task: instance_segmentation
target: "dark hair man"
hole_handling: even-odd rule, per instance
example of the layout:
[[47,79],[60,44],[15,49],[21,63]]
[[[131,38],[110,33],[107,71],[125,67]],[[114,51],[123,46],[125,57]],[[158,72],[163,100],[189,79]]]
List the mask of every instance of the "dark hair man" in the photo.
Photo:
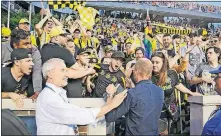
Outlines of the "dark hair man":
[[214,74],[210,74],[209,71],[212,70],[216,69],[221,66],[220,65],[218,62],[218,61],[220,57],[221,52],[219,48],[215,47],[209,47],[206,52],[207,56],[207,61],[206,63],[202,63],[198,65],[196,71],[195,70],[195,75],[191,81],[192,84],[197,84],[197,91],[201,93],[201,94],[208,95],[215,95],[217,94],[215,90],[214,90],[215,88],[213,82],[215,75]]
[[33,66],[34,65],[32,61],[31,54],[27,49],[20,48],[18,49],[14,49],[11,54],[12,67],[6,67],[2,68],[2,77],[1,84],[2,90],[1,88],[2,94],[2,98],[11,98],[16,104],[16,106],[20,108],[23,107],[23,103],[24,104],[22,99],[33,94],[27,90],[30,82],[30,77],[29,75],[31,74]]
[[42,64],[41,57],[40,53],[36,47],[31,45],[30,34],[30,33],[24,30],[20,29],[14,29],[11,34],[10,42],[6,43],[3,45],[2,46],[2,63],[6,63],[11,60],[10,56],[12,51],[15,49],[21,48],[28,49],[31,53],[33,59],[34,67],[33,65],[32,79],[33,87],[35,94],[31,98],[35,99],[38,95],[42,89],[42,81],[41,68]]
[[135,59],[127,63],[126,67],[125,74],[127,78],[128,81],[131,77],[132,82],[135,83],[135,82],[132,72],[133,74],[133,68],[137,61],[138,61],[145,57],[144,55],[145,51],[142,47],[137,47],[135,51]]
[[125,56],[123,52],[119,51],[117,51],[113,53],[111,57],[111,63],[109,64],[101,64],[99,69],[98,67],[97,69],[98,77],[95,86],[95,96],[98,97],[103,97],[103,95],[105,92],[106,87],[110,84],[114,84],[115,85],[120,84],[124,89],[126,85],[125,82],[125,76],[123,72],[121,70],[124,59],[125,61]]

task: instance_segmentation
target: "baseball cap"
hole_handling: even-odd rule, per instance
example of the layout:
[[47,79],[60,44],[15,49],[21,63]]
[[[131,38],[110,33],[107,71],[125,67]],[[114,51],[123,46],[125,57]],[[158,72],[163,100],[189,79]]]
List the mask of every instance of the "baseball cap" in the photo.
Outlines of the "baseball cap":
[[111,45],[107,45],[104,49],[105,52],[113,51],[115,50],[113,50]]
[[21,60],[27,58],[31,58],[31,52],[27,49],[21,48],[17,48],[19,49],[14,49],[11,54],[11,62],[14,62],[16,60]]
[[220,67],[214,70],[208,71],[212,74],[216,74],[221,73],[221,65]]
[[84,48],[82,48],[78,50],[77,55],[81,55],[87,53],[90,55],[92,53],[90,51]]
[[53,37],[64,34],[70,34],[66,32],[62,27],[63,26],[57,26],[52,28],[50,33],[50,37]]
[[22,18],[19,22],[19,24],[24,23],[26,23],[31,24],[28,22],[30,21],[25,18]]
[[124,62],[125,61],[125,57],[124,53],[120,51],[117,51],[112,54],[111,58],[123,58]]

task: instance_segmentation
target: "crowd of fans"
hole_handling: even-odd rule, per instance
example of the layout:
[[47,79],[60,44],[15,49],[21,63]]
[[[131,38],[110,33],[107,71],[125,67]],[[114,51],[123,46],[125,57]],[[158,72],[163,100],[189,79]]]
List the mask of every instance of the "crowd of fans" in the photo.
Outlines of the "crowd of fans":
[[[160,7],[164,7],[180,9],[188,10],[193,11],[198,11],[206,13],[210,13],[221,14],[221,7],[219,6],[212,5],[208,4],[203,4],[195,2],[185,2],[169,1],[141,1],[143,2],[139,1],[127,1],[127,2],[134,4],[142,4],[154,6]],[[121,1],[126,2],[126,1],[122,0],[119,1],[123,2]]]
[[[62,82],[67,80],[68,85],[64,87],[67,92],[68,98],[103,98],[106,93],[106,89],[110,83],[116,86],[120,84],[121,88],[128,89],[135,87],[136,83],[133,72],[135,69],[134,65],[140,60],[147,59],[151,60],[153,67],[151,80],[156,85],[163,89],[165,97],[164,99],[165,103],[160,118],[164,123],[171,119],[175,125],[179,115],[178,102],[181,99],[176,95],[179,90],[184,96],[182,101],[186,101],[185,96],[216,95],[214,79],[216,75],[210,74],[210,71],[219,68],[221,65],[220,59],[221,49],[221,35],[220,31],[214,35],[203,35],[199,33],[192,33],[188,35],[184,35],[156,34],[150,31],[151,26],[150,22],[124,19],[118,19],[107,17],[97,17],[95,25],[93,29],[86,29],[81,23],[81,21],[71,16],[64,21],[60,22],[47,11],[45,17],[37,24],[35,24],[35,29],[36,35],[30,34],[30,22],[26,19],[21,19],[18,23],[18,27],[10,32],[2,35],[2,54],[1,58],[2,62],[2,98],[10,98],[15,102],[18,107],[22,107],[24,98],[29,98],[36,99],[45,85],[45,78],[49,78],[54,74],[42,71],[42,65],[49,60],[53,58],[59,58],[64,61],[67,67],[68,79],[60,79]],[[188,3],[180,2],[156,2],[155,5],[185,8],[191,10]],[[211,12],[217,12],[219,7],[212,6]],[[205,8],[205,12],[209,12],[210,7],[200,6],[200,9]],[[195,4],[191,9],[199,8],[199,4]],[[152,48],[148,51],[148,44]],[[166,129],[161,132],[168,133]],[[153,5],[154,2],[146,2]],[[50,69],[49,66],[44,69]],[[8,29],[3,27],[2,29]]]

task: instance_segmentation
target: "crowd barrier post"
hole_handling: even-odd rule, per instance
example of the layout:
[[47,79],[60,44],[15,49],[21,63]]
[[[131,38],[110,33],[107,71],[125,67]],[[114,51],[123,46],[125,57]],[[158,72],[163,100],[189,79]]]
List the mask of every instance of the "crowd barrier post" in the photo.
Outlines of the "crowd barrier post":
[[220,104],[221,106],[221,96],[217,95],[212,95],[210,96],[192,96],[188,98],[188,102],[190,103],[190,135],[201,135],[202,133],[203,128],[205,124],[208,120],[212,112],[217,109]]

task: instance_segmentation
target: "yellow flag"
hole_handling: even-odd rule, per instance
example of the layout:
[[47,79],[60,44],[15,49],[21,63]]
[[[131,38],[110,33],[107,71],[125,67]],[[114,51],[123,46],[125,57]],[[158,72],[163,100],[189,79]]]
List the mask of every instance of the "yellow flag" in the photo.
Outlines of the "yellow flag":
[[95,9],[91,7],[86,7],[79,5],[78,6],[77,4],[76,9],[79,13],[80,19],[84,27],[88,29],[92,30],[95,23],[95,17],[97,13],[98,15],[98,11]]

